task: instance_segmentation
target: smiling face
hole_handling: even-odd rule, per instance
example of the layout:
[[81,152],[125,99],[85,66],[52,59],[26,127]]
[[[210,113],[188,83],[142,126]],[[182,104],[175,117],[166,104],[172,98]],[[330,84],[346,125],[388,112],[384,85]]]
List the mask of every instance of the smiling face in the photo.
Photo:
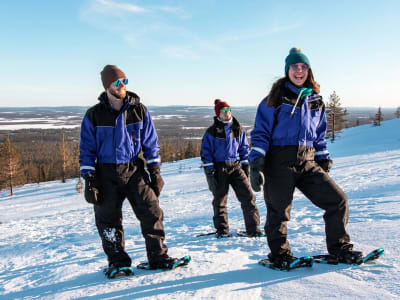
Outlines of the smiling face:
[[220,110],[220,113],[219,118],[223,121],[229,121],[232,117],[230,107],[224,107],[224,108]]
[[288,76],[291,82],[295,85],[299,87],[302,87],[308,76],[309,70],[309,68],[307,64],[301,63],[296,63],[298,64],[294,64],[290,65],[288,72]]

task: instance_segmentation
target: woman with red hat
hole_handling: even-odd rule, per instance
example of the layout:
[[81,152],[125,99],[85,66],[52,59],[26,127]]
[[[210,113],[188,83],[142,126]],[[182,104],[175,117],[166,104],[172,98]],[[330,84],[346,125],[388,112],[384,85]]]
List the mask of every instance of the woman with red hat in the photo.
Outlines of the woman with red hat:
[[231,113],[231,109],[227,102],[216,99],[214,103],[215,105],[215,111],[214,124],[208,128],[203,138],[201,148],[201,156],[209,188],[213,195],[213,207],[214,213],[213,222],[216,229],[216,237],[219,238],[229,236],[229,229],[227,211],[227,203],[229,184],[233,188],[238,199],[241,202],[247,235],[253,237],[262,236],[258,227],[260,220],[255,197],[251,189],[248,178],[249,172],[248,151],[249,147],[245,131]]

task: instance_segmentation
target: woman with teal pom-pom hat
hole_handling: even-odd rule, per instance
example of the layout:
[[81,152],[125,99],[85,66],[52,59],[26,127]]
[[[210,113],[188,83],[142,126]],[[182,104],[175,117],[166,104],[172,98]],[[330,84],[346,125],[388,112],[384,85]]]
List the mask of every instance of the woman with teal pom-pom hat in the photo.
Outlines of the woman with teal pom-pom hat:
[[324,217],[327,247],[330,254],[336,256],[339,261],[348,260],[348,256],[356,256],[361,253],[352,249],[349,236],[345,229],[348,217],[348,200],[346,194],[337,186],[328,173],[332,164],[325,139],[327,124],[325,112],[325,106],[320,95],[320,85],[315,81],[309,58],[298,48],[291,48],[285,60],[285,76],[277,80],[273,85],[268,95],[259,104],[255,121],[255,127],[251,134],[251,151],[249,156],[250,166],[250,181],[254,191],[260,191],[264,186],[264,197],[267,207],[267,218],[265,229],[270,250],[269,259],[276,268],[281,268],[294,260],[287,238],[287,222],[290,218],[290,212],[295,188],[299,189],[311,202],[325,211]]

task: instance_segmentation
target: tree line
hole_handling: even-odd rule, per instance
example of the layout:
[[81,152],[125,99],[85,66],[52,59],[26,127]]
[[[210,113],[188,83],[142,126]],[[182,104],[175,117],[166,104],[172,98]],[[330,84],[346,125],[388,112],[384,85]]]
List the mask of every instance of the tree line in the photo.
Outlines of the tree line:
[[[58,130],[54,129],[39,130],[25,130],[15,133],[0,134],[0,190],[9,189],[12,196],[14,186],[58,180],[64,182],[70,178],[80,177],[79,160],[79,128]],[[177,136],[169,136],[164,138],[160,135],[160,153],[163,162],[176,161],[200,156],[201,139],[183,139]],[[343,129],[347,127],[347,110],[342,107],[339,96],[334,91],[330,96],[326,105],[327,129],[326,137],[333,143]],[[380,106],[377,112],[370,122],[378,127],[384,119]],[[395,111],[396,118],[400,118],[400,106]]]
[[[6,133],[0,141],[0,190],[9,188],[11,196],[13,193],[13,188],[20,185],[50,181],[59,180],[63,182],[70,178],[76,178],[80,176],[79,153],[79,139],[76,138],[76,131],[56,130],[42,130],[39,135],[37,131],[29,132],[28,130],[18,134]],[[179,160],[196,157],[200,156],[200,150],[201,140],[184,140],[176,138],[169,138],[164,140],[160,138],[160,154],[164,162]]]

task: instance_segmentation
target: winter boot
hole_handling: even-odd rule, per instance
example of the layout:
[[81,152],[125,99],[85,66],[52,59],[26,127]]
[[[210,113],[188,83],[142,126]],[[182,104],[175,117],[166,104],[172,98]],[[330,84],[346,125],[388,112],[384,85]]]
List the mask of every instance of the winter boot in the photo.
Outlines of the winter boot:
[[357,251],[353,250],[353,245],[351,244],[347,244],[342,247],[337,255],[337,258],[338,262],[342,263],[351,264],[361,264],[363,259],[364,255],[362,251]]
[[262,232],[258,230],[250,232],[247,232],[247,236],[250,237],[260,237],[264,235],[263,232]]
[[174,258],[170,257],[166,254],[154,259],[153,258],[150,262],[149,260],[149,269],[153,269],[151,270],[158,269],[170,269],[174,268],[174,264],[179,260],[178,258]]
[[229,237],[230,237],[233,236],[228,233],[221,231],[217,231],[216,234],[216,238],[219,239]]
[[107,277],[107,278],[112,279],[121,276],[127,276],[134,275],[133,268],[129,266],[119,267],[112,264],[108,268],[104,269],[104,272]]
[[271,253],[267,255],[269,260],[272,264],[272,267],[277,269],[284,270],[289,270],[290,268],[291,263],[297,259],[297,258],[293,256],[291,252],[285,254],[277,256],[273,256]]

